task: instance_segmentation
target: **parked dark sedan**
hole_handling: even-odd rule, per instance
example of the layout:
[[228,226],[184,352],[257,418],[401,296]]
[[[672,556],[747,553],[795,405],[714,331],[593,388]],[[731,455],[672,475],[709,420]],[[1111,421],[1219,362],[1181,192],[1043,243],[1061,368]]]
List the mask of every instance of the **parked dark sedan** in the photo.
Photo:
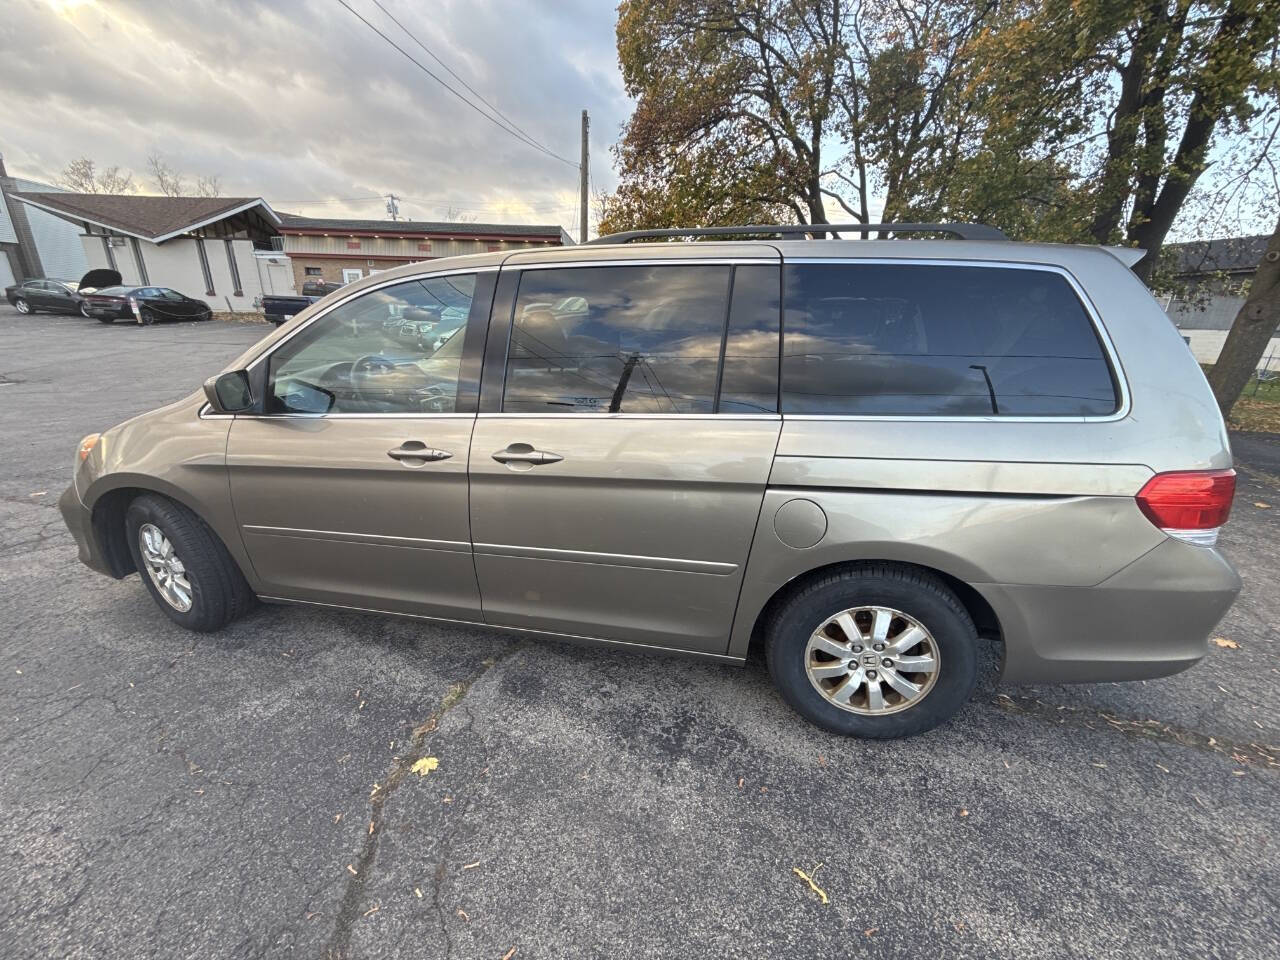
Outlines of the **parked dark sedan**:
[[85,315],[109,324],[119,319],[131,320],[144,324],[173,320],[198,321],[211,319],[213,310],[203,301],[188,297],[168,288],[149,286],[114,286],[100,289],[84,297]]
[[6,298],[21,314],[31,314],[40,311],[71,314],[82,313],[82,297],[75,282],[59,279],[43,278],[26,280],[22,283],[7,287],[5,291]]

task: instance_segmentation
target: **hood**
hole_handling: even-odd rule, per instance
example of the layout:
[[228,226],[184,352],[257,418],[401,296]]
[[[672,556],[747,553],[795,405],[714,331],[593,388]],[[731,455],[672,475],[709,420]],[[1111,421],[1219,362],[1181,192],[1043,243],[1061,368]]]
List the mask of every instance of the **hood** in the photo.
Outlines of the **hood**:
[[121,285],[123,276],[116,270],[105,268],[99,268],[91,270],[83,276],[79,282],[78,289],[82,294],[101,288]]

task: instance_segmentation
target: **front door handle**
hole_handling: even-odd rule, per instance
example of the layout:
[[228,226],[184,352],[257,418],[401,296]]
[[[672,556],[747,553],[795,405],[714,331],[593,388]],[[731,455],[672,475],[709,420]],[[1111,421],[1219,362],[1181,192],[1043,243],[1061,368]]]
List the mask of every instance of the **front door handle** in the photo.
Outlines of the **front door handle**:
[[510,465],[515,469],[526,469],[534,465],[548,464],[562,461],[564,457],[552,452],[535,450],[531,445],[523,443],[512,443],[506,448],[492,454],[492,458],[497,462]]
[[450,452],[430,447],[419,441],[405,441],[401,446],[388,451],[387,455],[391,458],[400,462],[404,465],[412,467],[422,466],[429,462],[441,461],[453,457]]

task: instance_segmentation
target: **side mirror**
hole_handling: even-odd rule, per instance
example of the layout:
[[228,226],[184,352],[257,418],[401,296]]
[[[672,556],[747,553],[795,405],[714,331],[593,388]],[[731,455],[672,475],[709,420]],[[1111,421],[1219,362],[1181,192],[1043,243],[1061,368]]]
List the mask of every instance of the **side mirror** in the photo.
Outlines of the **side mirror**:
[[221,374],[205,381],[204,390],[209,403],[216,413],[229,414],[246,411],[252,407],[253,401],[247,371],[239,370]]

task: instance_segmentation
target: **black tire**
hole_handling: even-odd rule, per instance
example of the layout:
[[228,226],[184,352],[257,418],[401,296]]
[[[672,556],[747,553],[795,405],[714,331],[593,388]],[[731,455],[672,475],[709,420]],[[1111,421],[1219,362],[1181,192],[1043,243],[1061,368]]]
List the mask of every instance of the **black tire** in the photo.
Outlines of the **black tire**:
[[107,324],[113,324],[116,318],[109,316],[99,316],[97,318],[100,323]]
[[[144,494],[132,501],[126,513],[125,524],[130,552],[142,580],[160,609],[177,625],[196,632],[211,632],[219,630],[251,609],[256,599],[240,570],[219,539],[199,517],[184,506],[160,495]],[[181,559],[190,587],[191,607],[183,612],[165,598],[148,570],[142,555],[139,531],[147,524],[155,526],[169,540],[177,557]]]
[[15,308],[20,314],[29,315],[36,313],[36,309],[29,304],[31,303],[20,297],[15,299],[14,304]]
[[[919,569],[891,564],[869,564],[847,567],[806,584],[774,610],[765,628],[767,661],[770,673],[783,699],[806,719],[833,733],[875,739],[900,738],[922,733],[950,719],[971,696],[977,681],[977,635],[973,620],[952,591],[939,579]],[[873,715],[856,713],[835,704],[815,688],[806,671],[806,649],[810,637],[830,618],[842,611],[864,606],[882,606],[906,613],[927,630],[937,648],[938,672],[932,686],[915,703],[896,712]]]
[[139,311],[139,317],[141,325],[153,325],[156,321],[156,316],[151,310],[144,308]]

